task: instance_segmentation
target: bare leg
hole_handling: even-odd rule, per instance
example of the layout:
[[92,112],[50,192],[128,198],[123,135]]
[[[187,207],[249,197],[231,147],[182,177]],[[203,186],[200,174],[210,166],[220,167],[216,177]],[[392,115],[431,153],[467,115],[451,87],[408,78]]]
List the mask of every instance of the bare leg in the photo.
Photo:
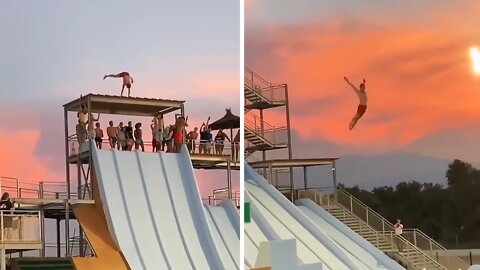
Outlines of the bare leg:
[[110,75],[106,75],[102,78],[105,80],[107,78],[119,78],[123,77],[119,74],[108,74]]
[[349,129],[352,130],[355,126],[361,117],[361,115],[357,113],[352,119],[349,126]]
[[130,97],[130,87],[128,87],[128,97]]
[[124,92],[125,85],[122,85],[121,96],[123,96],[123,92]]

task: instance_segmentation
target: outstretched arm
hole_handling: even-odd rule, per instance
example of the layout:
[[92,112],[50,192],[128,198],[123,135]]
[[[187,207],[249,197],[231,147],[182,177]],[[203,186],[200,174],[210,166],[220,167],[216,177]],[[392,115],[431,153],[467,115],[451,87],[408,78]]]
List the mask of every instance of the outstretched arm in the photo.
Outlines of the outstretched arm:
[[358,92],[359,90],[356,86],[352,84],[346,76],[344,76],[344,80],[356,91]]
[[209,124],[210,117],[208,117],[206,124],[207,128],[208,126],[208,122]]

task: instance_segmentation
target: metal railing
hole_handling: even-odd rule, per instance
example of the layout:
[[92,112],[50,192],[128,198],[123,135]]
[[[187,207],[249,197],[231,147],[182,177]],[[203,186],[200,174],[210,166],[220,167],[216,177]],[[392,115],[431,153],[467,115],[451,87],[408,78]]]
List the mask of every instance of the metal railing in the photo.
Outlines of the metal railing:
[[[207,203],[210,205],[216,206],[222,201],[225,199],[228,199],[228,190],[224,191],[226,190],[220,189],[223,191],[215,193],[215,191],[214,190],[214,194],[202,199],[203,203]],[[234,202],[237,208],[240,207],[240,192],[236,191],[232,193],[232,199]]]
[[[224,155],[228,155],[232,157],[232,162],[236,162],[239,157],[236,152],[239,147],[240,143],[227,140],[223,142],[214,141],[210,142],[197,140],[186,140],[186,144],[191,154],[203,154]],[[69,154],[70,156],[74,156],[78,154],[78,142],[74,139],[69,139],[69,143],[70,147]],[[153,146],[152,141],[145,141],[144,139],[143,143],[145,152],[153,152]],[[112,148],[108,139],[102,139],[102,149],[110,149]],[[171,145],[166,144],[162,147],[162,151],[167,152],[173,148],[173,144]],[[130,150],[124,150],[127,151],[131,151],[136,150],[134,142]],[[120,150],[117,143],[114,148]],[[141,147],[139,147],[140,152],[141,151]]]
[[247,88],[255,92],[256,94],[261,96],[262,98],[271,102],[286,102],[286,84],[272,83],[268,82],[260,76],[251,70],[245,67],[244,83]]
[[[387,232],[387,231],[394,232],[395,230],[394,225],[358,199],[340,187],[335,189],[337,202],[347,209],[352,213],[363,220],[369,225],[378,231]],[[404,229],[402,235],[405,239],[412,243],[416,247],[425,251],[446,250],[446,248],[418,229]],[[468,264],[463,260],[455,256],[444,257],[444,264],[453,265],[459,269],[458,267],[468,268]]]
[[[288,138],[288,132],[287,127],[276,127],[266,122],[261,120],[259,116],[253,115],[244,118],[244,124],[245,128],[259,136],[269,143],[273,145],[278,145],[287,144]],[[263,126],[263,132],[262,129],[262,124]]]
[[41,232],[40,215],[40,211],[31,211],[9,210],[2,210],[0,213],[0,224],[1,230],[0,243],[5,244],[11,243],[12,244],[41,244]]
[[[12,198],[20,198],[41,199],[39,198],[48,199],[67,199],[67,182],[49,181],[33,181],[21,180],[17,178],[1,176],[0,181],[1,192],[8,192]],[[77,197],[76,193],[71,193],[71,197]]]
[[[390,243],[396,243],[399,248],[401,245],[401,253],[402,257],[406,258],[409,262],[415,266],[421,268],[430,269],[429,267],[435,267],[435,269],[447,269],[446,267],[436,260],[414,245],[410,241],[406,240],[403,236],[396,235],[394,231],[386,231],[382,232],[377,232],[389,239]],[[463,269],[465,270],[469,267],[468,267]]]
[[324,193],[325,189],[310,189],[306,190],[297,190],[297,198],[307,198],[317,203],[318,205],[327,206],[328,209],[333,206],[342,212],[336,216],[339,220],[345,223],[348,217],[354,218],[359,223],[360,232],[356,232],[361,235],[366,230],[376,234],[375,240],[369,240],[373,245],[382,250],[386,246],[382,246],[382,240],[388,240],[388,246],[390,250],[398,248],[401,244],[402,248],[401,256],[407,259],[412,264],[420,269],[425,266],[428,270],[432,265],[436,269],[446,269],[442,264],[426,254],[425,252],[403,237],[395,235],[394,231],[377,230],[360,217],[356,215],[341,203],[333,199],[333,194],[328,195]]

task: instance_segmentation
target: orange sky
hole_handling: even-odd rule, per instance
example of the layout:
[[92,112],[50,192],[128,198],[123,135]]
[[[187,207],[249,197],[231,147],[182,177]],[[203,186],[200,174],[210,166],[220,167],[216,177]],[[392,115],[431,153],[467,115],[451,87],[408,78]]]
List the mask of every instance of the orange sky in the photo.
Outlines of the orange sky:
[[[469,51],[471,45],[480,44],[477,14],[480,4],[459,1],[457,6],[431,8],[427,14],[425,10],[418,10],[413,15],[400,11],[396,14],[387,8],[384,15],[366,10],[356,12],[352,10],[346,16],[305,16],[303,21],[297,19],[290,22],[280,19],[280,14],[255,27],[251,24],[246,30],[246,64],[269,81],[288,83],[292,110],[291,116],[293,128],[305,140],[320,140],[351,147],[370,148],[374,150],[396,150],[405,148],[416,141],[431,136],[452,131],[470,132],[472,123],[480,123],[480,77],[473,75]],[[348,131],[348,123],[355,112],[358,100],[351,88],[342,80],[346,74],[353,83],[358,85],[363,77],[367,80],[367,91],[369,95],[369,107],[364,117],[353,131]],[[247,18],[250,9],[252,21],[261,21],[260,16],[268,14],[254,9],[258,7],[250,3],[246,10]],[[272,116],[272,122],[280,123],[280,116]]]

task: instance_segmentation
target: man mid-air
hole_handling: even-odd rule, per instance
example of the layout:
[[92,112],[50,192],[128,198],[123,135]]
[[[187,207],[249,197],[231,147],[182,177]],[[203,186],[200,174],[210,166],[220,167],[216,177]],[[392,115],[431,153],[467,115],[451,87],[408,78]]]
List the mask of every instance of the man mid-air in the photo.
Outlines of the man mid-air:
[[128,97],[130,97],[130,94],[131,84],[133,84],[133,79],[128,72],[120,72],[122,73],[115,74],[105,75],[103,79],[105,80],[107,78],[123,78],[123,83],[121,92],[121,96],[123,96],[123,92],[125,87],[126,86],[128,90]]
[[347,77],[344,77],[345,81],[353,88],[359,99],[359,104],[357,108],[357,111],[355,115],[352,119],[349,125],[349,129],[352,130],[361,117],[365,114],[367,107],[367,101],[368,101],[365,84],[366,83],[365,79],[362,80],[364,81],[360,84],[359,89],[351,83]]

